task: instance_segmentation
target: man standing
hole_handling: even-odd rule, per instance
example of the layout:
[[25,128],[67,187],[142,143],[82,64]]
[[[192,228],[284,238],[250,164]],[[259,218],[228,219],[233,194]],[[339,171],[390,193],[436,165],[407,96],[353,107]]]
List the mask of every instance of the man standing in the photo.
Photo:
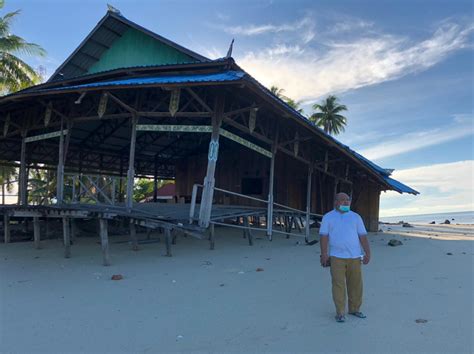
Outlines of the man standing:
[[[361,257],[363,264],[368,264],[370,260],[370,247],[367,238],[367,232],[364,226],[362,219],[357,213],[350,211],[350,207],[351,199],[346,193],[339,193],[335,195],[334,209],[323,216],[322,223],[320,228],[321,264],[324,267],[330,266],[332,281],[332,294],[336,309],[336,322],[345,322],[346,283],[347,287],[349,314],[361,318],[367,317],[360,310],[362,302],[362,291]],[[364,251],[362,254],[361,244]]]

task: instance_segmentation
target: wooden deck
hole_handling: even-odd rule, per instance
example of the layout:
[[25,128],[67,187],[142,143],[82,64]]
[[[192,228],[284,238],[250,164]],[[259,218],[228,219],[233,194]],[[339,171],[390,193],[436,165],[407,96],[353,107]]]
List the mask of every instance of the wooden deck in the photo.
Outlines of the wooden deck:
[[[29,219],[33,221],[34,244],[36,248],[40,248],[41,234],[40,220],[55,219],[62,222],[62,227],[66,258],[71,257],[71,240],[76,236],[73,224],[79,220],[87,220],[94,219],[98,221],[104,261],[104,265],[110,265],[108,246],[108,221],[115,220],[121,220],[129,229],[131,246],[134,250],[138,249],[137,226],[143,227],[150,232],[155,229],[164,234],[164,238],[166,243],[167,255],[171,257],[171,245],[175,242],[177,231],[200,239],[209,238],[210,248],[214,250],[214,229],[216,225],[239,228],[243,229],[243,236],[248,239],[249,245],[253,244],[252,230],[266,231],[267,227],[267,209],[263,208],[234,205],[213,205],[211,214],[209,231],[197,225],[200,204],[196,206],[194,215],[190,216],[190,204],[152,203],[134,203],[132,209],[128,210],[125,205],[116,205],[80,204],[76,203],[50,206],[26,206],[10,205],[0,206],[0,214],[3,224],[4,242],[9,243],[11,239],[11,219],[20,221]],[[304,227],[303,215],[284,209],[274,209],[274,213],[272,223],[275,227],[272,232],[305,237],[301,232]]]

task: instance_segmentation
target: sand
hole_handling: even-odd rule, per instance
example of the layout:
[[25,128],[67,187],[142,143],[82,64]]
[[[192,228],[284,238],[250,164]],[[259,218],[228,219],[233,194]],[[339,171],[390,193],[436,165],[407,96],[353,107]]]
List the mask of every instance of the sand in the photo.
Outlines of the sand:
[[[163,256],[165,251],[163,242],[141,245],[138,252],[131,251],[126,243],[116,243],[120,237],[111,238],[111,267],[102,267],[98,238],[79,238],[72,248],[72,259],[63,259],[61,240],[44,240],[42,250],[35,250],[30,242],[0,244],[0,351],[25,353],[106,352],[289,352],[362,352],[366,353],[407,352],[469,353],[473,351],[473,226],[461,228],[440,226],[405,228],[392,225],[382,225],[384,232],[369,235],[374,259],[364,269],[365,292],[363,309],[368,319],[350,318],[343,324],[334,322],[334,308],[331,297],[329,270],[319,267],[319,245],[305,246],[299,237],[285,238],[277,235],[271,243],[259,232],[252,248],[237,230],[217,228],[216,249],[210,252],[206,241],[180,237],[171,258]],[[404,245],[390,248],[387,243],[392,237],[401,240]],[[113,274],[123,274],[123,280],[111,281]],[[427,323],[415,323],[422,318]]]

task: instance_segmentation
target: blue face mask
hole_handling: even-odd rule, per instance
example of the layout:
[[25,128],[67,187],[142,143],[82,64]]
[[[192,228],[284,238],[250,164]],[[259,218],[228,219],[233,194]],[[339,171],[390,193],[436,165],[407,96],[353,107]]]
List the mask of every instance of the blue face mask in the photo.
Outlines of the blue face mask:
[[350,210],[350,206],[344,205],[340,205],[339,208],[340,211],[345,212],[349,212]]

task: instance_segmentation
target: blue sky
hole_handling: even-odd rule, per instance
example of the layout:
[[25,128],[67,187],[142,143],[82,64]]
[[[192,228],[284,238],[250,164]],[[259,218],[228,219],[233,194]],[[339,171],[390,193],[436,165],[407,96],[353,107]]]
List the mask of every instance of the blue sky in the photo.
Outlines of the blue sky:
[[[107,0],[129,19],[210,58],[224,57],[231,39],[235,38],[233,55],[238,64],[267,86],[276,85],[285,89],[288,96],[302,101],[305,112],[311,113],[311,104],[321,101],[327,94],[336,94],[349,109],[346,115],[349,122],[345,133],[339,139],[383,167],[395,168],[394,176],[423,193],[416,197],[387,193],[382,194],[381,215],[401,215],[451,211],[474,210],[473,112],[474,15],[472,1],[402,1],[150,1],[127,1]],[[44,47],[49,55],[43,59],[26,58],[35,68],[42,64],[48,76],[72,52],[106,12],[106,1],[7,0],[6,10],[22,9],[22,13],[13,27],[15,33]]]

